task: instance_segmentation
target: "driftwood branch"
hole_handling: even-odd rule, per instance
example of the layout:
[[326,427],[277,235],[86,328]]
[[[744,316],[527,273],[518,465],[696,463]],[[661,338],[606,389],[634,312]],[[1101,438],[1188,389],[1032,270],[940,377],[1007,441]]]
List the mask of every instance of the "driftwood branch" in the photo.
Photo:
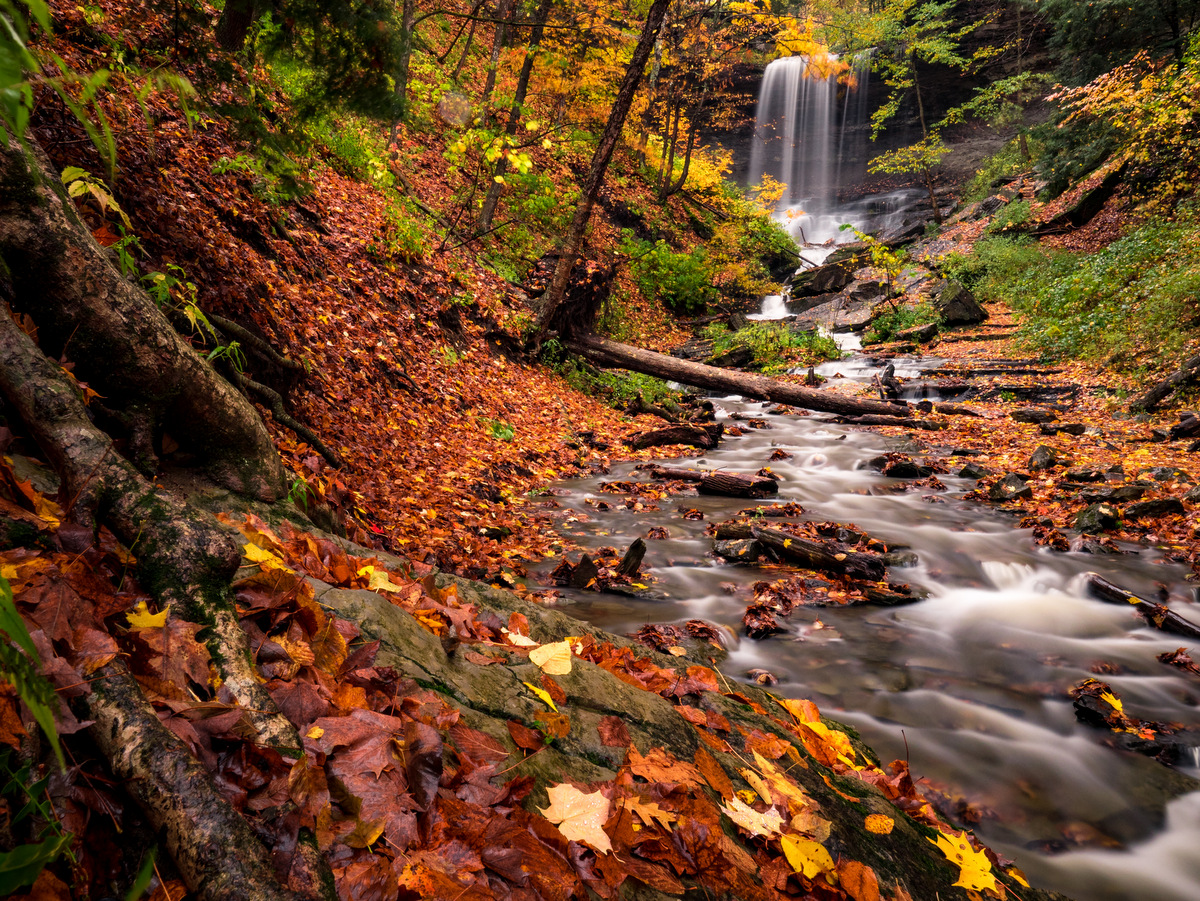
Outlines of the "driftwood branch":
[[1139,597],[1094,573],[1087,575],[1087,589],[1092,596],[1107,602],[1132,605],[1149,624],[1160,630],[1187,637],[1200,639],[1200,626],[1184,618],[1164,605],[1151,602]]

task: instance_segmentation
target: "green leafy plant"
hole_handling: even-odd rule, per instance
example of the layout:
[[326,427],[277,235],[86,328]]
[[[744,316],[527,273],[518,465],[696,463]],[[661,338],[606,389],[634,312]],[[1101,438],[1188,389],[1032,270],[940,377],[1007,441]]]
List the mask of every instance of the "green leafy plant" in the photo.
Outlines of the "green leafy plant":
[[493,438],[500,441],[509,442],[513,441],[515,437],[515,428],[510,424],[501,420],[487,420],[487,425],[490,433]]
[[887,342],[895,339],[898,334],[906,329],[940,321],[940,314],[929,304],[924,302],[915,306],[895,305],[884,310],[873,318],[868,329],[863,333],[863,345]]
[[733,333],[723,323],[712,323],[701,333],[713,343],[713,354],[718,355],[740,348],[749,348],[753,355],[749,368],[767,372],[777,372],[800,366],[807,366],[841,357],[841,351],[831,336],[819,330],[798,331],[784,322],[755,322]]
[[687,253],[674,252],[663,240],[651,242],[636,238],[630,230],[622,230],[621,251],[630,257],[630,270],[635,283],[646,298],[659,300],[670,310],[677,313],[702,313],[709,302],[716,299],[717,293],[711,284],[712,278],[706,264],[706,250],[700,246]]
[[103,215],[110,211],[118,215],[126,229],[133,229],[128,217],[107,187],[90,173],[80,167],[68,166],[62,170],[61,179],[70,197],[77,198],[86,195],[92,196]]
[[[10,851],[0,853],[0,895],[8,896],[19,888],[33,883],[43,868],[64,853],[70,854],[71,834],[63,832],[46,795],[49,775],[35,780],[31,763],[27,761],[17,766],[10,748],[0,748],[0,795],[10,798],[10,810],[16,810],[10,821],[13,826],[29,819],[42,824],[36,841],[19,845]],[[15,688],[18,696],[44,733],[61,768],[65,762],[58,734],[54,724],[54,710],[58,703],[53,687],[39,672],[37,650],[17,610],[9,582],[0,576],[0,677]]]
[[1013,233],[1017,232],[1031,219],[1031,207],[1028,200],[1014,200],[999,210],[985,230],[990,234]]

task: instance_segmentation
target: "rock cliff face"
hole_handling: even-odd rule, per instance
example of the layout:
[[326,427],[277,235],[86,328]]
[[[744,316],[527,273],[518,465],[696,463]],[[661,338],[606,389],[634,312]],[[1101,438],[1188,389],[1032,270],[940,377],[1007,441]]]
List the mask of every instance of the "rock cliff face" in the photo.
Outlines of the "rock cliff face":
[[[1051,64],[1045,48],[1045,33],[1026,11],[1020,21],[1014,4],[997,9],[985,0],[970,0],[959,7],[958,23],[981,22],[965,42],[962,53],[968,56],[986,45],[1009,44],[1009,48],[977,73],[967,76],[947,66],[921,65],[917,68],[928,122],[938,121],[948,109],[965,101],[977,87],[1020,71],[1047,70]],[[867,77],[866,115],[862,124],[852,129],[842,140],[840,200],[844,202],[894,187],[896,181],[866,175],[867,162],[883,152],[917,141],[921,132],[916,101],[910,97],[877,140],[870,141],[869,115],[885,103],[889,88],[878,77]],[[725,127],[704,131],[703,141],[732,152],[733,159],[732,180],[747,186],[759,90],[765,65],[742,63],[734,67],[724,94],[734,110]],[[982,157],[995,150],[1010,136],[977,123],[949,130],[946,137],[955,149],[943,165],[945,179],[955,182],[970,178]],[[839,89],[839,109],[844,110],[844,88]]]

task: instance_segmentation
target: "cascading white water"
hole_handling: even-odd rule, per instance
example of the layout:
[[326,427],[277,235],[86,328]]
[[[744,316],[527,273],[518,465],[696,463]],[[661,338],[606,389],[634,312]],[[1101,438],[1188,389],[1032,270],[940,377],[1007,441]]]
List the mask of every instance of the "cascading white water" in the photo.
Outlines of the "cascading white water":
[[838,85],[836,75],[823,73],[803,55],[774,60],[765,71],[757,105],[756,128],[749,171],[753,183],[761,183],[763,176],[770,176],[787,186],[780,205],[785,208],[800,203],[814,207],[826,207],[836,189],[834,175],[836,167],[835,115]]

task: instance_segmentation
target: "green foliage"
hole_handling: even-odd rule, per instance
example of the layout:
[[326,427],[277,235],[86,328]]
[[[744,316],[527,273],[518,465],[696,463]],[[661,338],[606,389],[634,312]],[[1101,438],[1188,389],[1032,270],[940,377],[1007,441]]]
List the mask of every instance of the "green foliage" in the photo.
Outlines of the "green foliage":
[[889,301],[895,294],[895,282],[903,272],[909,260],[908,252],[905,248],[893,249],[873,236],[863,232],[849,224],[843,224],[839,230],[852,230],[858,240],[869,248],[871,265],[884,271],[888,284],[887,297]]
[[510,423],[500,420],[485,420],[491,435],[495,440],[507,442],[513,441],[515,437],[515,429]]
[[940,315],[930,304],[923,302],[915,306],[901,305],[886,308],[872,319],[868,329],[864,332],[862,341],[864,345],[882,343],[894,340],[898,333],[906,329],[940,321]]
[[133,229],[130,220],[107,187],[84,169],[72,165],[63,169],[60,178],[71,198],[77,198],[86,194],[94,200],[103,216],[110,210],[117,214],[126,229]]
[[1098,358],[1116,367],[1135,368],[1150,358],[1174,362],[1184,354],[1200,324],[1200,219],[1195,209],[1184,209],[1175,220],[1154,219],[1095,254],[1080,254],[1047,250],[1026,239],[991,237],[977,243],[971,256],[950,257],[941,264],[942,272],[965,283],[982,301],[1007,300],[1026,315],[1021,335],[1028,346],[1049,358]]
[[716,299],[717,293],[711,283],[711,276],[706,264],[706,250],[699,246],[688,253],[677,253],[663,240],[652,242],[636,238],[631,230],[622,230],[621,252],[630,257],[630,269],[635,283],[645,297],[661,301],[666,308],[680,314],[699,313],[704,311],[708,302]]
[[765,321],[753,323],[732,333],[723,323],[712,323],[701,334],[713,342],[713,355],[720,355],[739,348],[748,348],[754,353],[749,368],[769,373],[779,373],[798,366],[805,366],[841,358],[841,352],[832,337],[818,330],[799,331],[784,322]]
[[622,370],[597,370],[569,354],[557,339],[550,339],[542,344],[540,356],[541,361],[553,370],[577,391],[596,397],[617,409],[622,409],[636,400],[639,395],[648,403],[656,405],[676,405],[681,395],[664,381],[644,374]]
[[[8,896],[21,887],[33,883],[43,868],[69,849],[71,834],[62,832],[46,796],[49,775],[35,781],[29,762],[14,769],[13,754],[6,746],[0,749],[0,796],[8,796],[7,809],[17,811],[8,822],[13,826],[31,817],[43,824],[37,840],[0,853],[0,895]],[[58,701],[53,686],[40,674],[37,650],[17,610],[9,582],[0,576],[0,678],[11,684],[49,741],[60,767],[66,767],[57,731],[54,724],[54,714]]]
[[1030,160],[1025,159],[1021,151],[1019,141],[1015,139],[1007,143],[998,151],[985,159],[974,177],[964,190],[962,199],[964,203],[980,201],[993,194],[1003,179],[1029,170],[1042,156],[1043,144],[1040,139],[1030,138],[1026,141],[1030,154]]
[[1031,206],[1028,200],[1014,200],[999,210],[988,225],[986,231],[991,234],[998,234],[1008,232],[1016,232],[1031,220],[1032,213]]
[[426,233],[420,224],[422,217],[408,199],[392,194],[389,198],[384,214],[384,221],[367,246],[367,253],[378,262],[391,266],[399,261],[411,264],[423,258],[427,249]]

